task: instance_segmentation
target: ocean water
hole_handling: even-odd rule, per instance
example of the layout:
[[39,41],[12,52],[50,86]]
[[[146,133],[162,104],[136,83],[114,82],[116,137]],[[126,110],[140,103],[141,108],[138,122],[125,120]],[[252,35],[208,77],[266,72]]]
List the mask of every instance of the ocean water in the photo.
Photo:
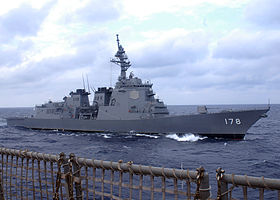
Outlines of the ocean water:
[[[195,170],[198,166],[203,166],[210,175],[210,182],[212,189],[212,197],[216,197],[216,188],[215,171],[218,167],[222,167],[227,173],[232,173],[241,175],[246,174],[252,176],[263,176],[267,178],[276,178],[280,179],[280,150],[279,146],[280,142],[280,105],[271,105],[271,109],[268,113],[268,117],[260,120],[249,129],[244,140],[210,139],[206,137],[201,137],[188,133],[178,135],[174,134],[164,135],[158,134],[154,135],[131,133],[122,133],[118,134],[106,133],[77,133],[57,131],[31,130],[22,128],[8,127],[4,118],[14,116],[30,116],[33,112],[33,108],[0,108],[0,146],[5,148],[26,149],[33,151],[55,154],[62,152],[67,154],[72,153],[80,157],[93,158],[101,160],[117,161],[122,160],[126,162],[131,160],[136,164],[149,165],[161,167],[176,168],[181,168]],[[209,106],[210,111],[230,109],[264,108],[267,105],[234,105],[220,106]],[[172,114],[182,114],[191,113],[196,111],[196,106],[169,106],[169,109]],[[265,192],[265,199],[276,199],[276,192]]]

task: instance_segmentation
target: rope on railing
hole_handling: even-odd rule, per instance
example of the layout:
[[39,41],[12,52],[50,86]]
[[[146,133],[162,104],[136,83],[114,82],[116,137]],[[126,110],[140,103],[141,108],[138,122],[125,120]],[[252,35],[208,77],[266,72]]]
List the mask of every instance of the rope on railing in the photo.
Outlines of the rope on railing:
[[81,177],[80,179],[81,173],[81,168],[79,164],[77,162],[75,158],[75,156],[72,152],[69,157],[69,160],[73,168],[73,172],[72,175],[74,184],[75,182],[76,199],[78,200],[82,200],[83,198],[82,194]]
[[198,168],[197,167],[196,172],[197,172],[196,179],[197,186],[195,195],[194,200],[199,200],[201,198],[200,195],[200,189],[199,191],[201,183],[201,182],[204,176],[205,169],[202,167]]
[[61,171],[61,167],[63,163],[63,160],[65,160],[65,155],[62,151],[59,155],[59,158],[57,162],[58,166],[57,176],[56,177],[55,192],[53,200],[59,200],[59,190],[61,186],[61,179],[62,175]]
[[3,193],[4,189],[3,191],[2,177],[2,171],[0,168],[0,200],[4,200],[4,191]]
[[216,171],[216,177],[218,189],[217,192],[217,200],[221,200],[221,199],[223,195],[222,196],[221,185],[221,180],[223,176],[223,175],[225,172],[222,168],[218,168]]
[[[216,176],[218,188],[217,193],[217,200],[227,200],[228,198],[228,194],[230,194],[229,199],[232,199],[232,192],[235,187],[242,186],[243,194],[243,199],[248,199],[248,195],[247,190],[248,187],[254,189],[259,189],[259,197],[260,199],[264,199],[264,189],[269,190],[278,190],[278,199],[280,199],[279,197],[280,191],[280,180],[278,179],[273,179],[261,177],[255,177],[244,175],[225,174],[224,170],[220,168],[219,167],[216,171]],[[229,184],[233,185],[229,188],[228,189],[228,184]]]
[[[14,195],[16,198],[33,199],[39,198],[44,199],[48,199],[52,196],[53,200],[66,199],[93,199],[97,198],[124,199],[147,198],[147,192],[150,193],[150,199],[157,199],[160,192],[162,199],[169,199],[171,194],[175,200],[183,197],[201,199],[208,199],[210,195],[209,176],[202,167],[194,171],[184,170],[137,165],[130,161],[126,163],[122,161],[116,162],[81,158],[77,157],[73,154],[70,154],[68,159],[63,152],[59,156],[28,151],[24,151],[12,149],[0,148],[1,169],[0,183],[6,188],[2,190],[3,197],[12,198]],[[185,191],[177,186],[180,179],[188,187]],[[195,193],[191,193],[191,182],[196,184],[196,189]],[[161,180],[161,187],[158,187],[160,180]],[[116,176],[115,172],[119,173],[119,177]],[[150,180],[144,178],[150,176]],[[151,183],[148,186],[147,181]],[[161,179],[156,178],[161,176]]]

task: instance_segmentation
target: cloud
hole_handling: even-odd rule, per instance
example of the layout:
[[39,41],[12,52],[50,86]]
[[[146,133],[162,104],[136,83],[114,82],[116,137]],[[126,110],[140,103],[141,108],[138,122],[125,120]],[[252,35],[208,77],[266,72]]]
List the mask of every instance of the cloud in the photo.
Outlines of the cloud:
[[145,67],[152,68],[163,67],[185,63],[190,63],[195,62],[200,59],[202,59],[208,55],[208,40],[206,35],[202,32],[197,31],[191,32],[187,32],[183,30],[173,30],[164,34],[162,33],[158,33],[158,37],[152,38],[152,40],[147,40],[136,49],[135,49],[130,53],[133,63],[134,67],[147,68]]
[[[110,51],[106,43],[108,35],[104,32],[91,32],[76,38],[72,43],[72,48],[74,48],[76,52],[51,57],[47,57],[40,60],[34,60],[23,63],[19,66],[12,66],[8,71],[6,68],[2,68],[2,72],[0,82],[0,87],[11,88],[18,87],[26,87],[29,85],[40,85],[44,87],[48,87],[55,79],[62,77],[69,72],[74,71],[76,72],[76,78],[80,79],[84,71],[89,71],[93,70],[102,72],[102,68],[105,64],[109,65],[108,59],[108,55]],[[11,65],[21,61],[21,54],[18,55],[18,60],[14,60]],[[22,45],[23,50],[27,45]],[[7,57],[6,65],[7,65],[9,58]],[[80,70],[80,74],[77,74],[77,70]],[[13,52],[10,52],[11,57],[13,56]],[[47,83],[49,85],[43,85]],[[1,73],[1,67],[0,70]]]
[[[280,73],[280,47],[279,31],[262,31],[254,32],[246,30],[234,30],[217,41],[217,46],[210,43],[205,43],[205,49],[208,48],[210,52],[203,54],[194,62],[187,59],[180,60],[169,65],[157,66],[156,61],[162,56],[158,57],[157,53],[152,53],[153,61],[149,63],[149,67],[137,69],[143,78],[147,77],[155,83],[155,87],[161,91],[167,88],[179,88],[183,91],[188,91],[193,92],[201,90],[229,90],[233,92],[258,90],[256,88],[269,91],[276,88],[280,83],[279,75]],[[170,54],[176,58],[179,53],[171,49]],[[158,83],[163,88],[157,87]]]
[[0,17],[0,30],[1,34],[0,36],[0,40],[3,44],[3,42],[7,43],[11,41],[17,36],[23,37],[32,36],[36,35],[40,27],[44,20],[47,16],[53,3],[54,2],[49,2],[51,3],[48,3],[40,9],[36,9],[32,8],[32,6],[28,4],[23,4],[19,7],[11,10],[7,13],[1,16]]
[[94,25],[97,23],[100,23],[112,20],[115,20],[119,18],[122,9],[118,0],[90,0],[85,2],[85,4],[78,8],[74,11],[70,13],[65,14],[62,18],[64,22],[77,23],[78,21],[78,23],[82,22]]
[[278,48],[280,44],[279,31],[259,31],[257,33],[245,30],[234,30],[220,39],[211,41],[210,36],[203,32],[190,32],[182,34],[182,29],[180,34],[176,33],[160,34],[156,37],[145,41],[141,44],[134,47],[132,51],[128,51],[128,55],[132,62],[132,66],[130,70],[134,71],[136,76],[140,76],[144,80],[150,79],[155,83],[155,87],[161,90],[157,85],[166,88],[180,88],[187,91],[194,91],[208,89],[226,90],[228,89],[234,92],[249,90],[260,87],[269,89],[274,85],[279,85],[280,83],[277,78],[279,73],[280,56],[280,49]]
[[[209,57],[194,63],[190,63],[187,69],[179,69],[180,73],[175,76],[164,76],[154,77],[152,81],[155,91],[160,97],[164,99],[167,104],[196,104],[245,103],[266,103],[268,98],[273,98],[274,102],[278,102],[279,98],[274,92],[278,93],[280,82],[280,68],[279,70],[280,56],[268,56],[258,59],[245,60],[225,59],[218,59]],[[148,68],[147,71],[142,73],[142,78],[150,76]],[[155,73],[152,69],[150,73]]]
[[278,0],[252,0],[247,7],[245,13],[245,17],[251,22],[260,26],[269,27],[275,27],[275,26],[279,28],[280,24],[280,14],[279,10],[280,6],[280,1]]
[[0,48],[0,69],[2,65],[3,66],[4,66],[8,67],[13,66],[19,63],[21,63],[22,59],[22,55],[17,49],[13,49],[1,50]]
[[22,63],[25,58],[25,54],[33,47],[33,42],[30,40],[23,40],[25,41],[20,41],[16,44],[18,45],[4,45],[0,47],[0,69],[3,67],[13,67],[21,63]]
[[280,55],[280,39],[279,34],[280,36],[280,31],[258,31],[254,32],[241,30],[234,30],[229,34],[225,36],[225,37],[218,41],[217,46],[213,52],[213,57],[217,58],[236,59],[256,59],[268,56],[276,55]]
[[[211,2],[204,0],[182,2],[181,0],[151,2],[147,0],[135,3],[135,1],[91,0],[51,1],[55,3],[35,7],[27,4],[15,5],[15,9],[3,12],[0,18],[0,88],[3,94],[0,105],[27,105],[31,106],[36,103],[42,103],[50,98],[59,100],[70,91],[82,86],[82,74],[88,74],[89,80],[95,87],[109,85],[110,73],[114,84],[120,72],[119,67],[109,63],[109,58],[114,56],[116,49],[115,33],[120,33],[120,39],[132,64],[130,71],[143,80],[151,80],[154,84],[154,89],[168,104],[205,103],[260,103],[265,101],[257,99],[258,95],[266,99],[274,96],[279,101],[276,94],[280,83],[280,36],[278,14],[272,6],[279,7],[277,3],[271,0],[267,1],[252,0],[246,8],[247,1],[223,1],[215,0]],[[230,14],[220,16],[219,11],[229,10]],[[206,18],[207,26],[196,25]],[[18,102],[18,95],[29,100]],[[242,11],[246,17],[244,21],[240,20]],[[12,104],[11,99],[16,99]]]
[[134,16],[141,19],[146,19],[150,16],[154,14],[161,13],[168,13],[179,14],[177,13],[194,14],[195,16],[194,8],[197,8],[204,5],[212,5],[218,7],[227,7],[234,8],[239,7],[246,3],[247,3],[248,0],[235,1],[229,0],[210,0],[212,1],[206,0],[187,1],[177,0],[152,0],[154,1],[148,0],[140,0],[142,1],[134,0],[123,0],[124,12],[125,10],[124,14],[128,17]]

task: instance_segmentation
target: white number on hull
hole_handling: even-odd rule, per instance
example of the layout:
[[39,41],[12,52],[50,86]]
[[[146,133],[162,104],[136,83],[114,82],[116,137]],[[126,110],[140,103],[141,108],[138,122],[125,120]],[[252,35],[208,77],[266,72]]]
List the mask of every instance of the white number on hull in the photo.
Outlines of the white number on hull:
[[225,118],[225,124],[227,125],[231,125],[235,124],[240,125],[241,124],[241,120],[239,118],[233,119],[235,118]]

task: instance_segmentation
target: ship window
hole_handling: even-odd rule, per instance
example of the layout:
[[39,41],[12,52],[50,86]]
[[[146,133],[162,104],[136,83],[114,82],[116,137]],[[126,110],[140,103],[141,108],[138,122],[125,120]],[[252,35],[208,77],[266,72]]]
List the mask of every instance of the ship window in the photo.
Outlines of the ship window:
[[74,101],[79,101],[79,97],[75,97],[77,98],[73,98]]
[[54,113],[54,109],[47,109],[47,114],[50,114]]

